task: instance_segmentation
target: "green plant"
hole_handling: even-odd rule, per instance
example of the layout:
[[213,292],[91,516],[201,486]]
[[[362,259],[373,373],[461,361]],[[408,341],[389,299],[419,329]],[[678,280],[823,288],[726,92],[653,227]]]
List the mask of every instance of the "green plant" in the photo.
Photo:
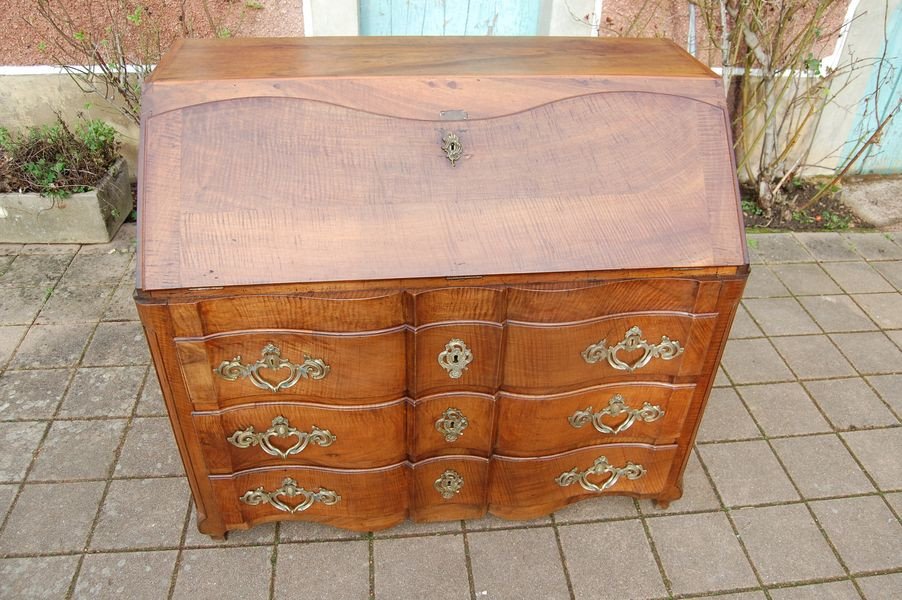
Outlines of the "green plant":
[[759,216],[763,215],[763,212],[755,200],[748,198],[744,197],[741,201],[742,210],[746,215],[755,216]]
[[12,132],[5,128],[0,128],[0,192],[7,191],[36,192],[55,199],[86,191],[98,183],[119,157],[119,145],[114,128],[99,120],[81,120],[73,129],[58,116],[56,122],[48,125],[30,127],[21,132]]
[[848,229],[851,221],[850,217],[844,217],[828,210],[824,210],[819,216],[823,228],[831,231]]
[[810,224],[815,222],[815,218],[809,215],[803,211],[794,211],[792,214],[792,220],[802,224]]

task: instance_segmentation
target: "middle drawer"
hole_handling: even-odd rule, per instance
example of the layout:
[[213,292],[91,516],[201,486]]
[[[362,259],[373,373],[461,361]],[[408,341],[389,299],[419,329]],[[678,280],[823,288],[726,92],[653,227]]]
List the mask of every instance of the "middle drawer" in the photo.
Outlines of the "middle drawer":
[[388,403],[364,406],[336,406],[266,402],[235,407],[219,411],[193,412],[193,422],[204,449],[207,465],[211,473],[224,474],[262,466],[308,465],[343,468],[361,468],[376,467],[403,461],[407,453],[405,432],[407,401],[402,398]]

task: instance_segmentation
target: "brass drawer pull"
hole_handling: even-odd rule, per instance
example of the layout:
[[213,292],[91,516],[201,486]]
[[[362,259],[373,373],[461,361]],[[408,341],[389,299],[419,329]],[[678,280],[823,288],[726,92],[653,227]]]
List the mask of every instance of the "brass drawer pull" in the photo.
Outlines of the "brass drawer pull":
[[[322,359],[314,358],[304,355],[304,361],[299,364],[286,359],[282,358],[278,347],[270,343],[261,350],[262,358],[249,365],[242,364],[240,355],[229,361],[223,361],[213,372],[226,381],[235,381],[239,379],[248,378],[256,387],[273,392],[278,392],[292,387],[301,379],[321,380],[329,373],[330,368]],[[273,383],[263,378],[259,369],[268,369],[274,372],[288,370],[287,375],[280,381]]]
[[[280,415],[273,419],[271,427],[265,431],[257,433],[252,426],[236,431],[227,439],[232,445],[243,449],[257,445],[267,454],[284,459],[291,455],[300,453],[311,443],[324,447],[330,446],[337,438],[328,430],[323,430],[314,425],[309,433],[301,431],[291,426],[288,420]],[[296,436],[298,440],[293,446],[284,451],[270,444],[270,437],[285,438]]]
[[[297,482],[291,478],[284,478],[281,487],[268,493],[262,486],[248,491],[239,500],[248,505],[269,504],[278,510],[292,514],[305,511],[317,501],[327,506],[333,505],[341,500],[341,496],[330,490],[323,489],[313,492],[297,486]],[[292,507],[278,499],[280,495],[290,499],[302,495],[304,500],[299,504]]]
[[[622,476],[630,480],[635,480],[645,475],[646,469],[642,466],[628,461],[624,467],[615,467],[609,464],[606,456],[600,456],[595,461],[592,467],[584,471],[574,468],[559,475],[555,480],[559,486],[566,487],[577,482],[587,491],[596,492],[602,492],[614,486]],[[609,475],[607,479],[600,485],[589,482],[588,477],[594,475]]]
[[455,162],[461,158],[463,152],[461,143],[459,138],[456,134],[449,132],[442,138],[442,150],[451,163],[452,167],[455,167]]
[[446,500],[450,499],[457,494],[459,494],[464,484],[464,479],[456,470],[449,469],[444,471],[434,483],[434,487],[439,494]]
[[448,407],[435,423],[435,428],[439,433],[443,435],[446,442],[454,442],[461,436],[470,423],[467,418],[458,408]]
[[440,366],[448,372],[450,378],[455,379],[459,379],[473,359],[472,353],[465,343],[461,339],[453,338],[446,345],[444,350],[438,354],[438,362]]
[[[599,433],[615,435],[627,430],[638,420],[648,423],[653,422],[664,416],[665,411],[658,406],[645,402],[642,407],[638,409],[630,407],[626,404],[622,395],[617,394],[610,399],[607,407],[600,411],[594,413],[591,406],[573,413],[568,419],[571,426],[578,429],[590,422]],[[614,428],[608,426],[602,420],[605,416],[616,417],[625,413],[628,417]]]
[[[660,358],[664,360],[670,360],[682,354],[684,350],[678,341],[672,341],[666,336],[662,336],[661,341],[656,345],[652,345],[642,338],[642,331],[638,326],[634,326],[627,331],[624,339],[615,345],[610,347],[606,346],[606,340],[602,340],[589,346],[581,353],[587,364],[594,364],[606,358],[611,367],[630,372],[645,366],[654,358]],[[619,359],[617,355],[620,350],[627,352],[643,350],[644,354],[632,364],[627,363]]]

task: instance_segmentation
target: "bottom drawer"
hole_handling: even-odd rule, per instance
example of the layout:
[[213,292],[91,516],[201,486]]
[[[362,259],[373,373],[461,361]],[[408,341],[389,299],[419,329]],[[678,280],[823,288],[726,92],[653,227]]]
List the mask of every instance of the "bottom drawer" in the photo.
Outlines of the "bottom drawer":
[[486,496],[489,462],[487,458],[466,456],[436,458],[415,463],[412,467],[412,494],[411,517],[414,521],[437,521],[479,518],[486,513]]
[[512,519],[527,519],[546,514],[584,498],[602,495],[619,495],[642,496],[658,494],[663,490],[677,452],[677,445],[655,446],[640,444],[613,444],[586,448],[541,458],[517,458],[494,456],[492,460],[492,475],[489,491],[489,511],[499,516]]
[[240,528],[270,521],[295,519],[316,521],[351,530],[366,531],[390,527],[404,521],[408,510],[408,466],[405,462],[386,467],[373,469],[344,470],[310,467],[293,467],[273,469],[257,469],[230,476],[209,476],[227,529]]

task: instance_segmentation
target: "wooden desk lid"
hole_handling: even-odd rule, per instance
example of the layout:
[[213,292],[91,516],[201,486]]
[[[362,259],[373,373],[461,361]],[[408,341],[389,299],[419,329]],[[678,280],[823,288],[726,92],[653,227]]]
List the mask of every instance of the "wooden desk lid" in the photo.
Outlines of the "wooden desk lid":
[[[313,38],[185,41],[167,55],[145,86],[139,176],[139,288],[147,290],[252,284],[673,267],[735,266],[747,263],[727,118],[719,79],[672,43],[659,40],[614,40],[583,38]],[[463,153],[453,166],[441,146],[449,132],[459,137]]]

